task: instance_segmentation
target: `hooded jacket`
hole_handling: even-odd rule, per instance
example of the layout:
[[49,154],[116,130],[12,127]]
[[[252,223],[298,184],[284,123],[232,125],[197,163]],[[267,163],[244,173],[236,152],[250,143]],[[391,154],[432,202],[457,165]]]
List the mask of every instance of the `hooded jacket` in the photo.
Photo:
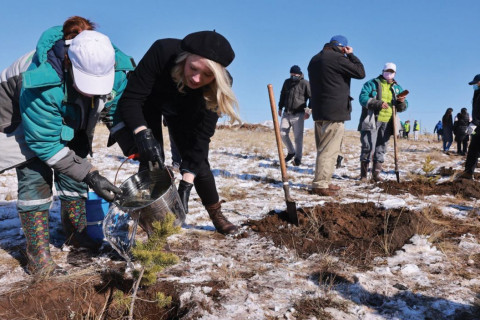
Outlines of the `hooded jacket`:
[[114,85],[112,91],[109,95],[90,98],[84,97],[73,88],[70,76],[63,68],[63,60],[67,49],[63,39],[62,26],[57,26],[46,30],[41,36],[27,71],[22,74],[22,84],[20,96],[20,111],[25,134],[24,138],[30,150],[41,160],[54,169],[78,181],[82,181],[91,168],[91,164],[68,148],[67,144],[81,131],[87,135],[90,153],[95,126],[103,110],[104,120],[113,126],[121,120],[116,111],[116,104],[126,85],[126,72],[133,69],[132,60],[114,46],[116,63]]
[[311,90],[311,97],[309,105],[312,111],[314,121],[324,120],[335,121],[343,121],[350,120],[352,110],[350,92],[350,86],[351,78],[358,79],[363,79],[365,75],[364,67],[360,60],[352,53],[344,55],[337,46],[327,42],[324,46],[323,50],[312,58],[308,67],[308,72]]
[[122,117],[128,127],[132,131],[141,126],[149,126],[158,142],[163,143],[162,130],[162,115],[168,124],[169,131],[182,157],[181,172],[187,171],[196,175],[204,165],[208,165],[208,156],[210,139],[214,134],[219,116],[216,112],[206,109],[206,104],[203,94],[203,88],[195,89],[185,88],[185,93],[180,93],[171,76],[172,69],[175,65],[175,60],[182,51],[180,47],[181,39],[159,39],[151,46],[129,78],[128,84],[120,100],[119,105]]
[[286,79],[283,84],[278,105],[280,110],[285,109],[285,111],[294,114],[304,111],[307,106],[307,100],[311,97],[310,89],[310,85],[308,81],[304,79],[302,73],[300,79],[295,80],[291,78]]
[[[379,113],[382,108],[383,101],[382,100],[382,90],[381,81],[384,77],[380,75],[376,78],[369,80],[363,86],[359,98],[360,105],[362,106],[362,111],[358,127],[358,131],[369,131],[376,130],[376,122],[377,122]],[[391,104],[395,106],[397,112],[404,112],[408,107],[408,101],[400,102],[396,100],[397,95],[403,91],[403,89],[395,80],[391,86],[392,96]]]

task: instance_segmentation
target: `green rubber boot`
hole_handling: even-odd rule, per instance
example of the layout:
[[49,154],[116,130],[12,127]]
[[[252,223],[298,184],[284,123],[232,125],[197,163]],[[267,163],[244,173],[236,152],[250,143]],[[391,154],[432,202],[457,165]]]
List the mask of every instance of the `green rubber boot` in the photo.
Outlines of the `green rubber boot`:
[[71,201],[63,200],[61,202],[61,219],[66,238],[66,245],[72,245],[77,248],[83,247],[92,250],[98,250],[101,245],[102,244],[95,241],[88,236],[87,231],[86,209],[85,207],[86,201],[82,199],[78,200],[69,200]]
[[48,211],[31,211],[27,212],[23,212],[19,213],[22,226],[26,239],[26,250],[28,262],[27,266],[27,270],[30,274],[41,275],[50,275],[62,269],[56,265],[51,256],[49,244],[49,234]]

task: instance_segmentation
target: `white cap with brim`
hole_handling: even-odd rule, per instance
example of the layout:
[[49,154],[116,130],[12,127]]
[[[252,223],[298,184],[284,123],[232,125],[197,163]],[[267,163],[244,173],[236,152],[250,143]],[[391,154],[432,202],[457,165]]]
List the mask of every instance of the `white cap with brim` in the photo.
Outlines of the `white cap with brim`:
[[73,75],[76,88],[83,93],[91,95],[105,95],[110,93],[113,87],[115,74],[115,51],[108,37],[96,31],[88,30],[83,31],[72,40],[68,50],[68,55],[72,65]]
[[396,66],[395,64],[391,62],[387,62],[384,67],[383,70],[383,71],[388,70],[394,70],[392,71],[396,72]]

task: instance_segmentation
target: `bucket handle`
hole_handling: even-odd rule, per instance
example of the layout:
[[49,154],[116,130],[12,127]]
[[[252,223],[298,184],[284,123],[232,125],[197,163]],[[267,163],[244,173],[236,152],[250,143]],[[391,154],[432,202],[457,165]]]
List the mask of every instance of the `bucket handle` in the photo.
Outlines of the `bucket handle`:
[[[114,182],[113,184],[116,185],[116,182],[118,174],[120,169],[127,160],[138,159],[140,158],[140,154],[139,153],[135,153],[131,155],[124,159],[118,168],[115,175]],[[173,173],[171,170],[167,169],[167,170],[172,182],[174,179]]]

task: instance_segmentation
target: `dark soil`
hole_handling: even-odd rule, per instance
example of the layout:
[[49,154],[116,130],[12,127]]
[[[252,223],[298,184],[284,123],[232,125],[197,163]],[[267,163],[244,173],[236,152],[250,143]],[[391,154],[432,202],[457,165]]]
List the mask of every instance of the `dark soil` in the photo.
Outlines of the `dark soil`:
[[[122,292],[127,296],[132,284],[132,280],[124,280],[121,275],[110,273],[111,274],[80,276],[76,277],[71,276],[67,279],[60,277],[54,277],[30,283],[24,283],[23,288],[4,295],[0,297],[0,318],[5,319],[118,319],[128,315],[128,309],[121,301],[115,298],[115,291]],[[178,319],[181,315],[180,305],[177,284],[170,282],[159,282],[153,286],[142,288],[136,293],[139,298],[135,303],[134,314],[134,319]],[[154,301],[156,292],[162,292],[167,296],[172,296],[172,303],[167,307],[161,308],[155,303],[148,301]]]
[[[129,314],[130,301],[120,298],[132,295],[133,280],[124,278],[123,272],[119,271],[109,271],[102,274],[97,273],[72,275],[38,279],[33,278],[28,282],[20,283],[16,288],[0,296],[0,319],[80,319],[84,320],[111,319],[126,319]],[[180,303],[180,295],[189,289],[190,284],[181,284],[177,282],[167,281],[160,278],[156,284],[146,287],[140,287],[137,292],[137,297],[134,307],[133,319],[150,319],[155,320],[180,319],[188,313],[195,307],[193,302],[182,305]],[[220,281],[214,282],[210,281],[196,284],[201,287],[206,286],[213,288],[207,295],[214,301],[219,302],[221,298],[220,290],[227,288],[225,283]],[[161,307],[156,302],[156,293],[162,293],[167,297],[171,297],[171,303],[167,306]],[[194,318],[197,316],[188,314]]]
[[428,230],[434,226],[421,214],[407,209],[385,209],[377,206],[373,203],[352,203],[348,204],[328,203],[311,208],[303,208],[304,213],[299,212],[299,226],[289,225],[286,212],[276,213],[272,212],[262,220],[248,222],[252,229],[261,235],[272,239],[277,246],[285,246],[296,251],[299,256],[305,258],[315,253],[328,253],[338,256],[347,262],[361,267],[366,266],[375,256],[389,256],[399,249],[415,234],[420,230]]
[[409,193],[415,196],[442,195],[449,194],[455,196],[460,196],[466,199],[471,198],[480,198],[480,183],[473,180],[469,180],[461,179],[453,181],[449,181],[438,184],[434,181],[427,181],[427,179],[419,181],[414,180],[410,181],[402,181],[399,183],[391,180],[382,182],[375,184],[375,187],[381,187],[386,193],[394,195]]

